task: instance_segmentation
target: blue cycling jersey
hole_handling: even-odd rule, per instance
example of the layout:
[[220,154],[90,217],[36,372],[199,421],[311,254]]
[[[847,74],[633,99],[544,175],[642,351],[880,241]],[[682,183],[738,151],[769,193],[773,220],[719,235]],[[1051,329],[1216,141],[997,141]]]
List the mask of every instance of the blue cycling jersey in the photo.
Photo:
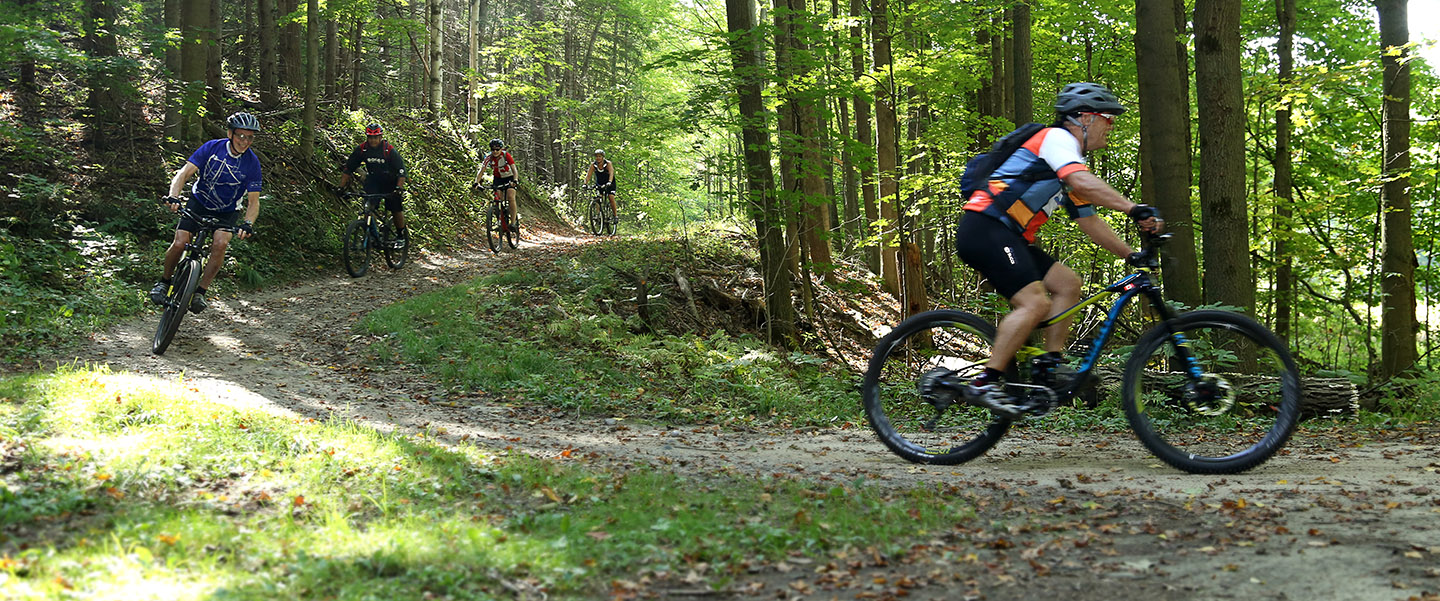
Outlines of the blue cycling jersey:
[[189,157],[188,162],[197,167],[198,176],[191,188],[194,198],[206,209],[217,212],[239,211],[241,201],[248,192],[259,192],[262,188],[261,166],[257,155],[249,149],[239,156],[230,153],[228,137],[206,142]]

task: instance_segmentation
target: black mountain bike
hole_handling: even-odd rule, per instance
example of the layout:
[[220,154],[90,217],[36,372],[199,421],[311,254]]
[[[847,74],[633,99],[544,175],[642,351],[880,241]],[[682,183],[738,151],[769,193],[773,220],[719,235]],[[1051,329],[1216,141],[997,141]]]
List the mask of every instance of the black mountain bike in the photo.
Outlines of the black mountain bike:
[[504,192],[507,188],[514,188],[516,183],[512,181],[498,186],[492,186],[492,198],[486,220],[487,243],[492,252],[499,253],[502,239],[512,250],[516,248],[519,235],[518,215],[512,224],[510,214],[510,203]]
[[[194,221],[200,225],[199,230],[194,233],[173,273],[171,282],[162,305],[164,309],[152,340],[152,354],[162,355],[170,344],[188,310],[203,273],[205,265],[211,252],[211,239],[214,232],[220,230],[235,232],[238,228],[223,226],[218,219],[197,214],[183,204],[179,210],[181,216]],[[167,199],[160,199],[165,204]]]
[[587,208],[587,219],[586,223],[588,232],[594,235],[615,235],[617,228],[617,219],[614,210],[608,200],[604,191],[593,185],[586,186],[594,192]]
[[[1128,422],[1143,445],[1167,464],[1189,473],[1237,474],[1263,463],[1284,445],[1298,423],[1302,390],[1298,370],[1284,343],[1264,326],[1243,314],[1208,309],[1176,314],[1165,304],[1158,280],[1158,248],[1169,234],[1146,238],[1137,270],[1036,327],[1041,330],[1113,294],[1117,294],[1093,342],[1080,342],[1082,360],[1072,375],[1022,373],[1014,362],[1008,370],[1006,391],[1016,403],[1013,414],[969,404],[961,393],[987,362],[996,327],[978,316],[958,310],[935,310],[910,317],[881,339],[874,350],[863,384],[863,406],[870,425],[889,449],[911,462],[953,465],[978,457],[998,442],[1017,418],[1041,416],[1096,385],[1095,367],[1127,303],[1142,295],[1161,319],[1131,347],[1122,378],[1121,400]],[[1031,347],[1017,356],[1040,354]]]
[[375,254],[383,253],[389,268],[400,269],[408,259],[408,241],[396,238],[388,219],[378,212],[378,207],[387,194],[350,192],[341,194],[342,198],[361,198],[361,207],[358,217],[347,226],[344,239],[343,255],[346,271],[353,277],[361,277],[367,272]]

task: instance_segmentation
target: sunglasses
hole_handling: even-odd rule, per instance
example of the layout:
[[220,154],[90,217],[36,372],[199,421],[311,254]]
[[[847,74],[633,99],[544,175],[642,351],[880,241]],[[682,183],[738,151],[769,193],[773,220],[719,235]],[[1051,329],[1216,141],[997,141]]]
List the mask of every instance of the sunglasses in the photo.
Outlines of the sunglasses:
[[255,134],[245,134],[237,133],[232,136],[241,141],[251,141],[255,138]]
[[1104,113],[1086,113],[1084,114],[1094,115],[1099,117],[1105,120],[1108,124],[1113,125],[1116,115],[1112,114]]

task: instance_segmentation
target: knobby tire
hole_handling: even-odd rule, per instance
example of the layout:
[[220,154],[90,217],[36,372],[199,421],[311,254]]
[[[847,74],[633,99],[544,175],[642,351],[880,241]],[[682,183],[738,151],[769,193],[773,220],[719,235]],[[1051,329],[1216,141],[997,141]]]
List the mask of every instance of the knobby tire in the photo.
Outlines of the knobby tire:
[[[1186,313],[1155,326],[1139,339],[1125,367],[1122,400],[1127,419],[1142,444],[1164,462],[1182,471],[1199,474],[1235,474],[1254,468],[1271,458],[1287,441],[1298,423],[1302,390],[1298,370],[1285,344],[1264,326],[1245,315],[1223,311],[1206,310]],[[1197,381],[1179,358],[1178,340],[1184,340],[1185,349],[1204,376]],[[1229,390],[1232,405],[1203,405],[1220,395],[1208,394],[1214,390]]]
[[348,274],[352,277],[357,278],[362,276],[367,272],[371,259],[368,241],[369,233],[364,221],[357,219],[347,226],[343,251],[345,267]]
[[201,275],[200,261],[189,259],[184,261],[178,266],[166,299],[170,303],[163,312],[152,342],[152,354],[163,355],[172,341],[184,317],[189,311],[189,306]]
[[955,310],[937,310],[916,315],[902,322],[876,345],[865,376],[862,391],[862,404],[867,420],[884,445],[900,457],[915,463],[955,465],[978,457],[995,445],[1007,431],[1012,422],[952,397],[952,402],[936,417],[936,404],[944,404],[946,393],[923,395],[918,386],[922,376],[940,371],[952,382],[967,382],[983,371],[995,333],[994,326],[975,315]]

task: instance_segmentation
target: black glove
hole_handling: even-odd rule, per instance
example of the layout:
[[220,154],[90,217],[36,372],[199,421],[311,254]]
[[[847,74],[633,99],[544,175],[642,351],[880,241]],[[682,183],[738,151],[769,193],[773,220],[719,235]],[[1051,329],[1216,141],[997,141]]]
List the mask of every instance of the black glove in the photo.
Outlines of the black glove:
[[1158,209],[1149,205],[1143,204],[1137,204],[1127,213],[1133,221],[1138,222],[1151,218],[1160,219],[1160,213]]
[[329,187],[330,191],[337,196],[343,195],[345,188],[341,186],[336,185]]
[[246,232],[247,236],[254,236],[254,228],[253,223],[247,220],[243,220],[237,225],[237,229]]
[[1126,259],[1126,263],[1131,266],[1136,267],[1140,267],[1145,266],[1148,262],[1148,258],[1147,253],[1143,252],[1132,252]]
[[396,188],[390,193],[390,197],[398,201],[403,200],[404,188]]
[[183,204],[185,199],[182,197],[167,196],[160,197],[159,202],[170,205]]

